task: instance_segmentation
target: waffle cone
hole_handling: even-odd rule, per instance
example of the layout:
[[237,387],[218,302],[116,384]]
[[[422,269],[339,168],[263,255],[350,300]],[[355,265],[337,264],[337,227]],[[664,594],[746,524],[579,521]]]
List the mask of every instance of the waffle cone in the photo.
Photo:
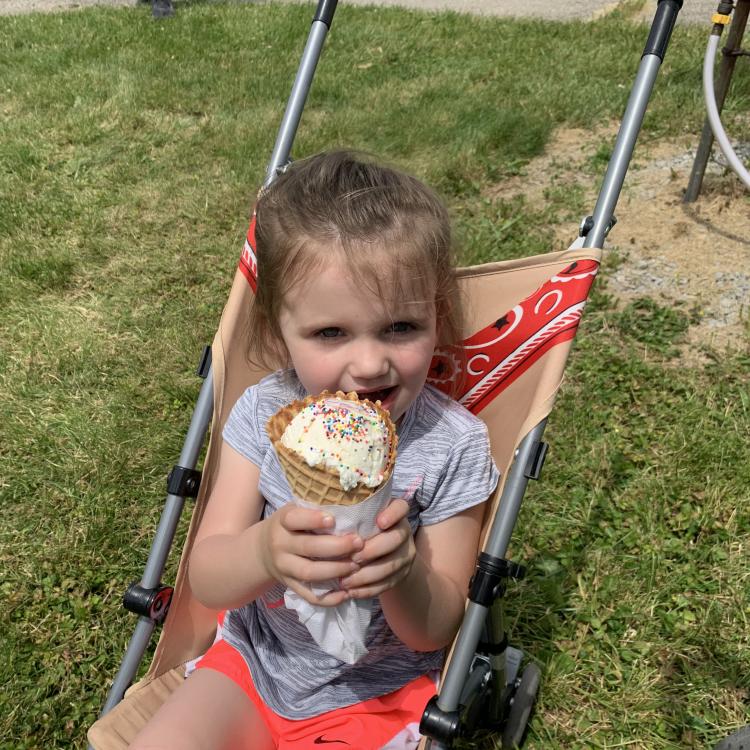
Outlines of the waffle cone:
[[[269,419],[266,429],[294,495],[301,500],[318,505],[355,505],[369,498],[390,478],[395,464],[397,441],[396,429],[387,411],[382,408],[379,401],[374,402],[364,399],[359,399],[355,392],[345,393],[339,391],[334,394],[326,391],[317,396],[308,396],[301,400],[297,400],[283,407]],[[369,487],[359,484],[347,491],[342,487],[337,473],[322,466],[309,466],[302,457],[282,444],[281,438],[287,426],[298,413],[311,404],[328,397],[334,397],[351,401],[359,401],[373,408],[378,414],[388,428],[390,440],[390,451],[383,474],[383,481],[376,487]]]

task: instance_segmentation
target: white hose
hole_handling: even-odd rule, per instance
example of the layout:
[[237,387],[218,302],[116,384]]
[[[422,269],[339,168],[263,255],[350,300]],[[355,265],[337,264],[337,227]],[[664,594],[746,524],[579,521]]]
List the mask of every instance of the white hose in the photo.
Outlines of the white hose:
[[721,122],[716,102],[714,87],[714,64],[720,36],[713,33],[709,38],[704,59],[703,78],[704,93],[708,119],[710,123],[714,136],[729,164],[737,174],[748,189],[750,189],[750,174],[737,156],[731,145]]

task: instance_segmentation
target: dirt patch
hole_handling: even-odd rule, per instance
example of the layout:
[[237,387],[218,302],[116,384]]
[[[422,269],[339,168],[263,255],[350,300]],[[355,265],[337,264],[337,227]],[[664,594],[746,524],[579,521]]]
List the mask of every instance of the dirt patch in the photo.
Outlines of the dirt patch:
[[[694,159],[698,136],[676,140],[662,140],[638,144],[615,212],[618,222],[604,246],[616,251],[620,261],[605,271],[609,290],[624,302],[637,297],[650,297],[664,305],[677,305],[693,318],[687,347],[746,348],[750,315],[750,197],[738,179],[723,163],[723,156],[715,150],[706,172],[701,194],[696,202],[685,205],[683,197]],[[554,199],[554,191],[578,191],[584,203],[584,213],[591,213],[606,169],[608,155],[617,132],[617,124],[593,132],[575,129],[559,129],[543,154],[527,165],[522,176],[514,177],[491,191],[493,197],[508,199],[522,194],[529,205],[544,210]],[[579,216],[549,226],[555,237],[555,249],[566,247],[577,234]],[[748,145],[734,145],[740,157],[748,159]]]

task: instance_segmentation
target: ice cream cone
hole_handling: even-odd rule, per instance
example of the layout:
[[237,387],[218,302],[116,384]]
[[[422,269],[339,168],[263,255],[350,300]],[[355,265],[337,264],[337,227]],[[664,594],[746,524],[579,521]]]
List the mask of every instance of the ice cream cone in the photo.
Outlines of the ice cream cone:
[[[360,400],[355,392],[345,393],[340,391],[335,394],[324,391],[322,394],[295,401],[282,408],[269,419],[266,429],[294,495],[301,500],[318,505],[355,505],[371,497],[391,476],[395,463],[397,440],[396,429],[388,413],[381,408],[379,401],[374,403],[364,399]],[[310,466],[299,454],[288,448],[280,441],[285,429],[298,413],[311,404],[322,399],[335,397],[344,400],[360,402],[376,410],[388,429],[389,435],[389,453],[383,472],[383,481],[376,487],[369,487],[360,483],[348,491],[341,486],[339,475],[333,470],[320,466]]]

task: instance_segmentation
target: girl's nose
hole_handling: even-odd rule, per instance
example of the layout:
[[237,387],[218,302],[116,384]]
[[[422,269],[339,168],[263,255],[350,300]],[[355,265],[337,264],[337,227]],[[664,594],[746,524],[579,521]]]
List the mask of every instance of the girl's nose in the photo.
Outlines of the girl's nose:
[[390,366],[387,350],[380,342],[365,341],[353,348],[350,366],[350,373],[354,378],[364,380],[372,380],[388,374]]

